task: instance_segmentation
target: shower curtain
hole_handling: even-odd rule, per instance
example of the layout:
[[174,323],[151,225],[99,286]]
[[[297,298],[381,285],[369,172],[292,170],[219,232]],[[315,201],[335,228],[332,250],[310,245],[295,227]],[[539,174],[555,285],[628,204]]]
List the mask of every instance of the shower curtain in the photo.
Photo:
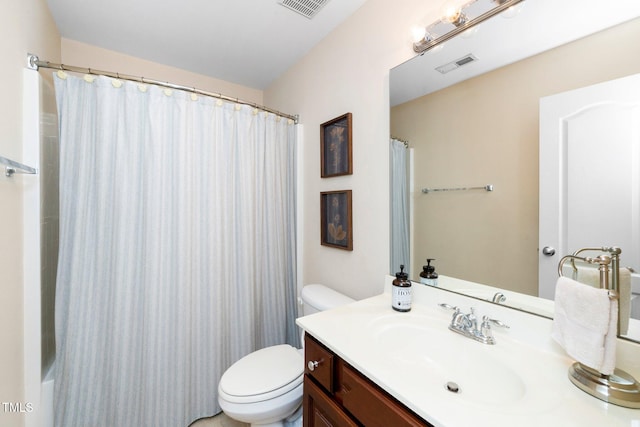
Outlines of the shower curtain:
[[406,272],[410,273],[410,242],[409,238],[410,232],[409,221],[408,152],[406,144],[398,139],[390,138],[390,192],[391,241],[391,260],[390,271],[392,274],[400,270],[400,265],[404,265]]
[[280,343],[299,344],[296,328],[295,241],[295,125],[289,120],[245,106],[182,92],[101,77],[73,77],[57,73],[55,80],[61,135],[60,176],[60,249],[56,301],[56,335],[55,426],[123,426],[186,427],[195,419],[218,413],[217,386],[224,369],[253,350]]

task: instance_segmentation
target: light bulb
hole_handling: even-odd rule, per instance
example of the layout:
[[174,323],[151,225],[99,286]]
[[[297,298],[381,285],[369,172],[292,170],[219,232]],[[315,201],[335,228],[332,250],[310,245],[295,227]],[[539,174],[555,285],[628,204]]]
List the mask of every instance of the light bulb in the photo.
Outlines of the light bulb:
[[443,21],[451,23],[455,22],[459,17],[461,13],[461,10],[453,5],[447,5],[447,7],[443,10],[442,19]]
[[411,34],[412,40],[415,44],[425,39],[426,33],[426,28],[423,26],[419,26],[417,25],[411,28]]
[[463,14],[462,9],[465,3],[465,0],[449,0],[444,3],[441,7],[441,21],[446,23],[450,23],[458,26],[464,24],[467,20],[466,16]]

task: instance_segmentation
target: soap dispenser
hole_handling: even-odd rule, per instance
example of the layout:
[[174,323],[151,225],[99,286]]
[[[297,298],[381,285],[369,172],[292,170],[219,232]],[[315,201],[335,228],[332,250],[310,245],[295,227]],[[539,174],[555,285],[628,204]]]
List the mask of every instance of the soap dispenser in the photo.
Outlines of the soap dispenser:
[[434,286],[438,286],[438,275],[435,271],[435,267],[430,265],[430,261],[435,261],[435,259],[427,259],[427,265],[423,266],[423,270],[420,274],[420,282],[427,285]]
[[404,270],[404,265],[400,265],[400,272],[396,272],[396,278],[392,283],[392,308],[397,311],[403,312],[407,312],[411,310],[412,296],[412,285],[408,278],[408,274]]

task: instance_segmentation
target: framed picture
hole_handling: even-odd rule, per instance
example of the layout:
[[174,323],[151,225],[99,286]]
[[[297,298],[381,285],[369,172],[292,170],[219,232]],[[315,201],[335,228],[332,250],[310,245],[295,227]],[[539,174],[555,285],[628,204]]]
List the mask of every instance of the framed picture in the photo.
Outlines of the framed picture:
[[352,114],[348,113],[320,125],[321,141],[321,178],[353,174],[352,173]]
[[321,192],[321,244],[327,246],[333,247],[350,251],[353,250],[352,213],[352,190],[344,190],[338,191]]

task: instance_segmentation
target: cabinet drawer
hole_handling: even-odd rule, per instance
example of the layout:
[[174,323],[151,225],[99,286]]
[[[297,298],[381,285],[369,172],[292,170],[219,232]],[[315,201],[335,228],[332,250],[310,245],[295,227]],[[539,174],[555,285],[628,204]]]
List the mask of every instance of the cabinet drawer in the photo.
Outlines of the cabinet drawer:
[[342,406],[365,426],[370,427],[405,427],[430,426],[424,420],[410,412],[399,402],[344,362],[340,359],[337,364],[336,399]]
[[305,335],[305,373],[313,378],[330,393],[334,393],[334,354],[309,335]]

